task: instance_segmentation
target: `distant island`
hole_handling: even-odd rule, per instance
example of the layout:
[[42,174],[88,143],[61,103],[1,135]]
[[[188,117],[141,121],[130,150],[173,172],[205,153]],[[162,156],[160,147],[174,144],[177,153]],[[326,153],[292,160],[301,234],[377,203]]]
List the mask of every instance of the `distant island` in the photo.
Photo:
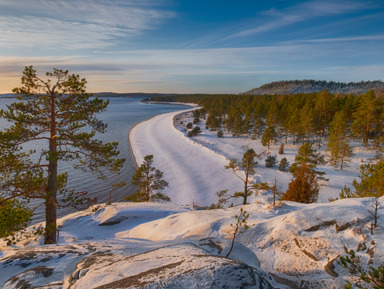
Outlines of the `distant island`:
[[327,90],[332,93],[354,94],[356,95],[365,93],[371,89],[376,90],[384,90],[384,82],[380,80],[370,81],[351,82],[347,83],[330,81],[308,80],[290,80],[288,81],[278,81],[269,83],[242,93],[246,95],[269,95],[282,94],[286,95],[288,94],[311,93]]

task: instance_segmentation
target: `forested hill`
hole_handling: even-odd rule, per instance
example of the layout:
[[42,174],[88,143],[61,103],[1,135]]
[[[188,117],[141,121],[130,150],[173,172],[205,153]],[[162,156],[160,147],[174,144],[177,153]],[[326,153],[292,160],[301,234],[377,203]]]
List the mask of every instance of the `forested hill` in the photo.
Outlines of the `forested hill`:
[[371,89],[384,89],[384,82],[379,80],[374,81],[370,81],[352,82],[346,83],[330,81],[330,82],[325,81],[309,80],[293,80],[289,81],[281,81],[268,83],[263,85],[258,88],[255,88],[243,93],[249,95],[259,95],[290,94],[307,93],[320,92],[324,90],[327,90],[332,93],[355,94],[361,94],[365,93]]

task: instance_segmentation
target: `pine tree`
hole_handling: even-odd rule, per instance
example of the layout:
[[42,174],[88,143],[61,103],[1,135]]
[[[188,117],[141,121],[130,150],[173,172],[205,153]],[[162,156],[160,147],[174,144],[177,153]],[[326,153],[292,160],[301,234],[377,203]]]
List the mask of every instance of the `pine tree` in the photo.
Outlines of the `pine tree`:
[[[324,156],[319,153],[316,152],[316,149],[313,148],[311,143],[306,142],[299,147],[298,153],[295,158],[295,163],[293,163],[290,169],[291,173],[295,171],[298,166],[304,163],[305,163],[312,169],[314,169],[317,165],[321,164],[325,164]],[[323,174],[319,172],[315,173],[321,174]]]
[[359,104],[356,110],[353,114],[353,121],[351,125],[351,130],[354,136],[361,138],[364,146],[368,146],[370,137],[374,133],[378,126],[376,120],[380,119],[379,114],[379,108],[377,99],[375,97],[374,92],[371,90],[360,98]]
[[285,157],[283,158],[282,158],[279,164],[279,167],[278,168],[280,171],[287,172],[289,168],[289,163]]
[[355,190],[353,191],[345,185],[341,191],[339,195],[340,199],[349,198],[354,198],[369,197],[378,198],[384,195],[384,159],[380,159],[376,164],[369,164],[360,166],[360,175],[359,173],[360,182],[354,179],[352,184]]
[[343,111],[340,111],[336,113],[334,118],[330,125],[330,134],[327,146],[327,150],[330,154],[330,160],[331,165],[338,165],[340,162],[340,170],[342,170],[344,163],[348,161],[353,155],[353,148],[349,145],[347,135],[346,137],[348,126],[348,121]]
[[293,173],[294,178],[290,183],[288,189],[284,195],[283,195],[281,200],[293,201],[303,203],[311,203],[316,202],[319,193],[318,178],[314,170],[309,167],[306,163],[302,163]]
[[272,101],[266,115],[266,125],[269,126],[274,127],[274,128],[278,126],[278,112],[279,110],[278,105],[276,101]]
[[247,223],[247,219],[249,218],[249,213],[246,212],[241,206],[240,211],[240,213],[239,214],[234,216],[236,223],[234,224],[230,224],[230,226],[234,229],[232,237],[231,245],[226,255],[226,257],[227,259],[232,251],[237,234],[240,234],[247,230],[249,227]]
[[329,90],[324,90],[316,95],[315,101],[314,112],[314,130],[318,138],[320,145],[321,139],[325,137],[328,125],[332,118],[334,111],[337,107],[335,104],[335,96],[328,91]]
[[251,127],[251,121],[249,116],[248,113],[245,117],[243,124],[241,133],[244,135],[249,136],[249,134]]
[[200,128],[200,127],[197,126],[195,127],[190,131],[187,133],[188,138],[189,137],[193,137],[196,136],[200,133],[202,132]]
[[277,162],[276,156],[269,155],[269,157],[268,155],[265,161],[265,166],[269,168],[272,167],[274,167],[278,161]]
[[261,142],[263,146],[267,146],[269,150],[269,148],[272,141],[275,140],[276,136],[276,132],[274,127],[272,126],[268,126],[265,130],[262,136],[262,138]]
[[[118,159],[117,143],[104,143],[94,138],[97,133],[104,133],[108,126],[94,116],[107,108],[109,102],[98,98],[90,98],[90,94],[86,93],[86,80],[74,74],[70,75],[68,71],[56,69],[47,73],[45,78],[38,76],[35,69],[31,66],[25,68],[21,80],[22,86],[13,90],[19,101],[8,105],[8,109],[0,111],[0,117],[4,118],[12,123],[11,127],[0,133],[0,155],[4,165],[7,161],[10,166],[6,167],[2,166],[0,172],[1,187],[8,189],[0,191],[9,199],[40,199],[45,205],[45,244],[53,244],[57,242],[56,215],[57,207],[63,205],[63,201],[79,204],[84,200],[83,196],[85,192],[68,191],[66,187],[67,179],[67,172],[59,173],[59,167],[62,161],[74,161],[74,168],[99,174],[100,178],[106,178],[103,169],[118,173],[125,159]],[[28,151],[23,150],[23,145],[31,145],[39,143],[39,149]],[[64,194],[63,200],[58,200],[58,194]]]
[[260,137],[262,131],[263,125],[264,127],[264,122],[261,117],[260,115],[256,120],[253,127],[253,134],[258,136],[257,137],[257,138],[261,138]]
[[219,118],[217,117],[213,114],[209,114],[208,118],[207,119],[206,123],[207,129],[208,127],[211,131],[215,131],[221,128],[219,127],[221,126]]
[[[224,169],[231,169],[235,176],[239,178],[243,182],[244,186],[244,191],[235,193],[234,197],[243,197],[243,205],[247,205],[247,198],[252,194],[252,190],[249,186],[250,181],[249,180],[250,176],[254,175],[256,172],[256,167],[258,163],[255,158],[261,159],[261,156],[265,154],[264,152],[258,154],[252,149],[247,149],[242,158],[241,162],[236,160],[237,159],[232,159],[229,164]],[[240,173],[241,169],[245,174]]]
[[275,183],[268,188],[272,191],[273,201],[273,203],[272,204],[274,208],[276,205],[276,200],[280,201],[282,196],[282,193],[280,189],[277,185],[277,181],[275,176],[274,182]]
[[153,162],[153,155],[146,155],[143,162],[132,178],[132,184],[137,185],[138,189],[135,194],[131,195],[125,197],[125,200],[136,202],[144,202],[167,201],[172,201],[169,197],[159,192],[169,185],[167,181],[163,180],[163,174],[164,173],[152,166]]
[[297,125],[300,125],[302,132],[306,135],[307,139],[308,142],[310,138],[310,136],[314,131],[314,109],[310,101],[307,101],[307,102],[303,108],[302,107],[300,121]]
[[241,114],[239,113],[237,113],[235,118],[234,125],[234,126],[232,130],[234,138],[235,137],[242,135],[243,131],[244,121]]
[[296,139],[299,138],[302,133],[301,128],[302,127],[298,125],[300,122],[300,110],[297,108],[293,109],[292,109],[288,120],[287,121],[287,126],[289,130],[289,131],[293,137],[293,144],[295,144]]
[[355,195],[358,197],[380,197],[384,195],[384,159],[380,159],[376,164],[368,164],[360,166],[360,183],[356,179],[352,182],[355,189]]

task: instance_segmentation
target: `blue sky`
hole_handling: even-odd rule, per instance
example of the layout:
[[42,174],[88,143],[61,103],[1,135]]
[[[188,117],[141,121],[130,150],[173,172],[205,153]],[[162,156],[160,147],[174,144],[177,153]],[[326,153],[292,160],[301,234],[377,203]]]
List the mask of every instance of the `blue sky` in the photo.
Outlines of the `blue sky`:
[[41,73],[57,68],[67,69],[88,79],[88,92],[110,91],[119,92],[239,93],[272,81],[300,79],[330,80],[343,82],[384,79],[384,2],[367,0],[324,0],[302,1],[276,0],[113,0],[0,0],[0,93],[7,93],[20,84],[20,76],[25,66],[32,65]]

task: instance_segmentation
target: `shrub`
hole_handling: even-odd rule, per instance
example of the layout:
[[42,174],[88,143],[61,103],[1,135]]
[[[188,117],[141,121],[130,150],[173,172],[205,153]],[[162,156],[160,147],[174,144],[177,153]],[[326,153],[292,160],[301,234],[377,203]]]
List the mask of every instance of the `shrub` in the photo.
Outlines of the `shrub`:
[[193,121],[193,124],[196,124],[200,122],[200,119],[197,117],[195,117]]
[[289,169],[289,163],[285,157],[283,158],[282,158],[278,167],[278,168],[280,171],[287,172]]
[[193,125],[190,121],[186,126],[187,129],[192,129]]
[[224,134],[223,131],[219,130],[217,133],[217,137],[220,138],[222,138]]
[[268,167],[274,167],[277,162],[276,156],[272,156],[270,155],[266,158],[265,162],[265,166]]
[[200,128],[200,127],[197,126],[195,127],[190,131],[188,132],[187,136],[189,137],[193,137],[202,132]]
[[[340,256],[340,262],[344,267],[348,269],[351,275],[357,276],[369,286],[369,288],[384,288],[384,264],[379,265],[378,268],[372,267],[374,266],[369,266],[369,269],[364,267],[360,259],[353,250],[349,250],[345,247],[346,256]],[[352,284],[348,282],[349,283],[343,287],[345,288],[352,288]],[[368,287],[363,287],[366,288]]]
[[303,203],[312,203],[316,201],[318,197],[319,192],[318,179],[314,170],[309,167],[306,163],[301,164],[293,173],[294,178],[289,185],[288,189],[284,195],[282,196],[282,200],[293,201]]

